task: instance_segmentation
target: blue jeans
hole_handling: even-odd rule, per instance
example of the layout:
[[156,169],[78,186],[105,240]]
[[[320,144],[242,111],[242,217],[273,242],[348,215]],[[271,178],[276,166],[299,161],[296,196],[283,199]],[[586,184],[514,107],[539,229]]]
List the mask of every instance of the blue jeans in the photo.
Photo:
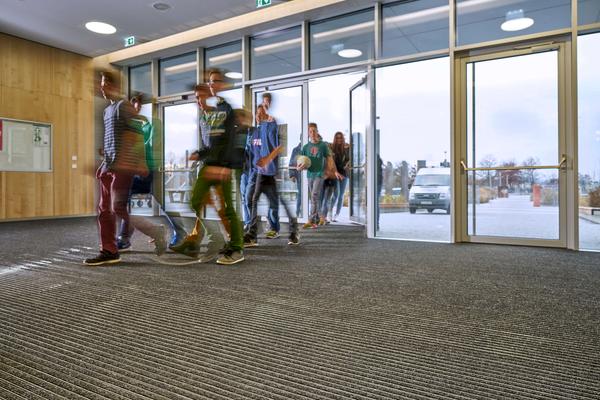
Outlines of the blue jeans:
[[344,196],[348,181],[348,177],[344,177],[344,179],[337,181],[335,189],[334,196],[332,202],[332,209],[334,204],[336,208],[336,215],[340,214],[343,203]]
[[249,208],[250,202],[247,196],[247,188],[250,180],[249,173],[241,173],[240,182],[240,194],[242,214],[242,219],[245,226],[249,224],[251,219],[250,206]]
[[[245,191],[241,187],[240,191],[242,199],[242,210],[247,213],[247,221],[244,216],[244,225],[249,226],[252,219],[252,212],[251,208],[253,196],[255,191],[257,178],[257,173],[253,172],[248,176],[244,174],[242,174],[241,183],[244,178],[246,176]],[[274,206],[270,203],[267,215],[267,219],[272,230],[279,231],[278,203]]]

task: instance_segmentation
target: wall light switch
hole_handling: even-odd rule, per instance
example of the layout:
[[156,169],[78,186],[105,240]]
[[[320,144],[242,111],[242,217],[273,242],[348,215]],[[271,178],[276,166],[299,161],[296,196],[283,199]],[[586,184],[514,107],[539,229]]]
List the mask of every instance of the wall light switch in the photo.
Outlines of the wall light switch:
[[73,163],[72,165],[72,169],[76,169],[77,168],[77,164]]
[[77,159],[77,155],[74,155],[71,157],[72,161],[77,161],[78,157]]

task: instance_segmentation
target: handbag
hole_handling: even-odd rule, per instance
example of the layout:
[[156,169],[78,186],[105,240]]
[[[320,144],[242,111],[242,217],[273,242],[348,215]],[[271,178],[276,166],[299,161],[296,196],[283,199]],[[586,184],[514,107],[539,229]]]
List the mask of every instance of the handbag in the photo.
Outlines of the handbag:
[[325,166],[324,175],[325,179],[330,179],[334,180],[337,179],[336,174],[337,170],[336,165],[334,159],[332,155],[330,155],[326,157],[326,162]]

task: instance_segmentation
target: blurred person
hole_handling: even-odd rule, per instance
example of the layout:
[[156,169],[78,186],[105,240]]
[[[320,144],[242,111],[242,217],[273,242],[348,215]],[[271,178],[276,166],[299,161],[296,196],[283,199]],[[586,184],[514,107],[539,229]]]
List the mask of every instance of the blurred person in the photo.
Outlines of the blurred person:
[[[154,159],[153,140],[154,130],[152,125],[145,116],[140,114],[143,102],[141,94],[131,97],[130,102],[136,114],[129,120],[129,125],[139,134],[143,136],[144,147],[146,164],[149,172],[147,176],[134,175],[128,198],[128,205],[131,204],[131,197],[135,194],[148,194],[152,196],[152,184],[156,165]],[[131,249],[131,244],[130,239],[134,232],[136,227],[144,229],[147,224],[144,217],[130,215],[129,221],[125,220],[121,220],[120,228],[117,240],[118,251],[123,252]],[[161,209],[162,213],[170,224],[173,231],[174,240],[185,231],[182,226],[171,219],[165,211]],[[158,245],[163,248],[163,242]],[[152,241],[156,243],[153,236]],[[134,223],[130,223],[133,219]]]
[[[116,226],[118,216],[126,224],[132,223],[128,211],[128,202],[130,189],[135,175],[145,176],[149,173],[146,160],[144,148],[139,149],[136,145],[140,141],[135,139],[144,133],[142,131],[143,121],[136,118],[137,114],[133,106],[122,98],[112,75],[104,71],[101,76],[100,89],[102,96],[110,102],[103,112],[104,125],[103,146],[103,154],[104,158],[96,173],[96,177],[100,184],[100,197],[98,207],[98,225],[101,244],[100,254],[95,257],[84,260],[86,265],[99,265],[116,263],[121,260],[117,243]],[[160,256],[166,248],[166,242],[164,238],[164,228],[161,224],[157,226],[142,219],[133,224],[136,228],[155,239],[156,251]],[[143,135],[141,140],[143,144]]]
[[[348,177],[350,168],[350,145],[345,140],[344,134],[339,131],[335,133],[331,148],[337,171],[337,178],[334,192],[329,209],[329,215],[332,222],[336,222],[338,220],[343,204],[344,196],[348,181]],[[335,207],[335,215],[333,212]]]
[[191,207],[196,211],[197,223],[193,233],[186,237],[181,245],[170,247],[175,251],[184,253],[187,248],[196,246],[200,236],[197,228],[202,225],[202,209],[208,200],[207,195],[212,187],[217,188],[220,192],[224,206],[224,217],[231,232],[230,237],[222,256],[217,259],[217,263],[229,265],[244,261],[242,227],[235,211],[232,195],[232,171],[231,167],[234,162],[230,150],[235,137],[235,124],[233,111],[231,107],[218,93],[225,89],[225,85],[222,72],[218,70],[211,70],[208,76],[208,85],[211,94],[217,102],[214,106],[208,106],[202,92],[202,87],[197,87],[195,93],[203,112],[201,118],[210,138],[208,146],[199,151],[204,164],[200,170],[197,182],[194,186],[191,201]]
[[297,195],[296,196],[296,215],[300,216],[302,212],[302,173],[297,168],[297,159],[300,154],[301,156],[302,148],[302,136],[300,136],[300,140],[297,146],[293,148],[291,154],[288,165],[289,169],[289,174],[290,180],[296,184]]

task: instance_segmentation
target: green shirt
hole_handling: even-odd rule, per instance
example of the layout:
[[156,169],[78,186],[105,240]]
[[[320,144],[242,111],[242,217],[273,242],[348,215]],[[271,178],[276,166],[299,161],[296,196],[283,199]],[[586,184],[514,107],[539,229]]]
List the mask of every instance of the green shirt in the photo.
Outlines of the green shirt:
[[311,166],[307,170],[307,178],[315,178],[322,177],[324,170],[325,162],[326,158],[331,154],[329,147],[325,142],[321,141],[317,143],[308,142],[302,149],[301,154],[306,156],[310,158],[311,162]]

